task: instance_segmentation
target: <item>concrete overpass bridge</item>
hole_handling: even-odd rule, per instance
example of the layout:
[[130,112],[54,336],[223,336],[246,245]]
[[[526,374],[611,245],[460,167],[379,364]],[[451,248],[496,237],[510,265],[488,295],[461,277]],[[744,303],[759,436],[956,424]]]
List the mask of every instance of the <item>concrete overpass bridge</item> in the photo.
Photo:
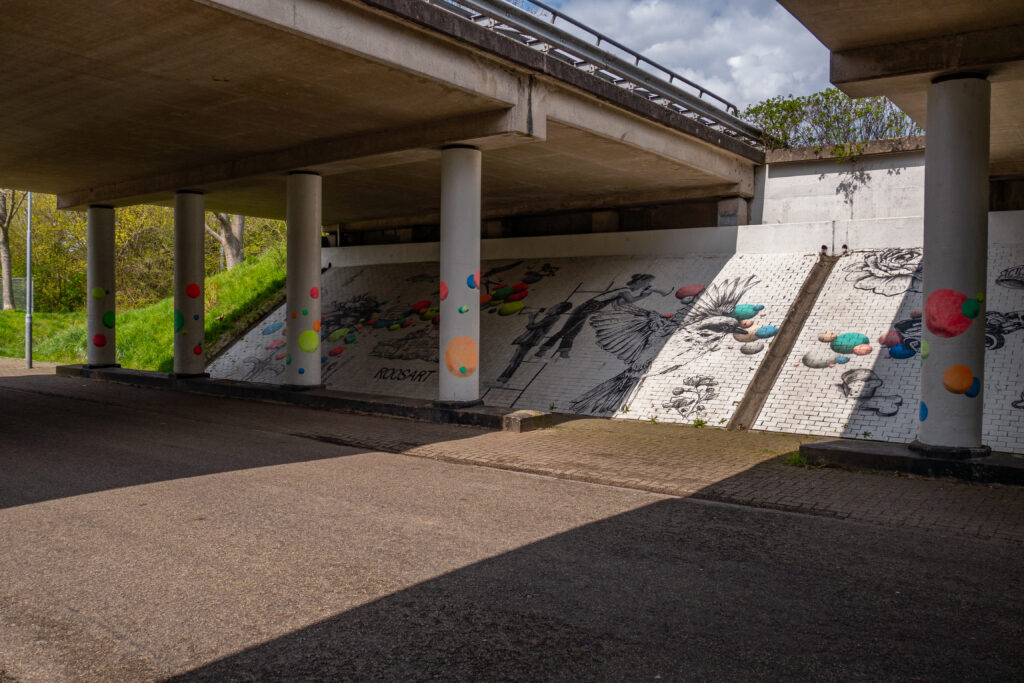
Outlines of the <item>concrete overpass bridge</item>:
[[[290,385],[319,385],[320,251],[322,226],[338,224],[345,230],[440,223],[442,277],[451,290],[441,305],[441,354],[476,356],[479,331],[478,284],[481,219],[560,209],[701,200],[717,202],[724,223],[745,223],[746,199],[753,194],[754,166],[763,161],[755,130],[735,118],[735,106],[552,10],[542,18],[497,0],[453,4],[445,0],[161,0],[157,2],[21,0],[6,4],[10,21],[0,52],[3,74],[0,87],[0,185],[57,194],[60,207],[89,211],[89,364],[100,367],[115,363],[114,207],[140,203],[175,204],[175,373],[186,375],[203,373],[203,209],[288,219],[288,352]],[[479,379],[457,368],[442,374],[441,400],[475,401]]]

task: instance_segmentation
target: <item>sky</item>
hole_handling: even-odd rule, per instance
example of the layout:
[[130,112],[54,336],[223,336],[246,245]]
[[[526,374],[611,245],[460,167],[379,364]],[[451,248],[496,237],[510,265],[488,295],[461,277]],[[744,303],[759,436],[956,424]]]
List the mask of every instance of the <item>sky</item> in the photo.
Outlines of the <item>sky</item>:
[[740,108],[777,95],[806,95],[828,87],[828,50],[779,4],[772,0],[547,0],[546,3],[730,101]]

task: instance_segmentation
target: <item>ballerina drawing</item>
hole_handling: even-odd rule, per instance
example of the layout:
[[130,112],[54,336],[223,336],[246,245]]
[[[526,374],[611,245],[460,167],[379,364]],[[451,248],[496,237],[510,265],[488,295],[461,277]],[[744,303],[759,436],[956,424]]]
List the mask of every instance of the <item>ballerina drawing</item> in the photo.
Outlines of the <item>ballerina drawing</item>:
[[[709,286],[692,305],[683,308],[672,317],[628,303],[594,314],[589,321],[595,330],[598,345],[624,362],[627,367],[619,374],[597,385],[576,399],[571,405],[573,411],[591,414],[613,413],[630,404],[649,376],[672,372],[719,348],[719,343],[730,333],[745,331],[732,313],[746,292],[758,283],[756,276],[734,278]],[[676,333],[682,334],[683,350],[674,357],[670,366],[651,374],[650,369],[669,337]]]

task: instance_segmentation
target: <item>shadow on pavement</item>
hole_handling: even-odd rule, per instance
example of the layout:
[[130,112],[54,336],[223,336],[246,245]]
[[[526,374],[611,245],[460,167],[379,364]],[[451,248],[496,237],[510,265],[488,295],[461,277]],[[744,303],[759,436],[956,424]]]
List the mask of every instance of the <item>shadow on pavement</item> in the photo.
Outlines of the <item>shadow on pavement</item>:
[[757,680],[1008,679],[1018,676],[1023,606],[1019,548],[965,539],[938,543],[937,536],[672,498],[602,520],[460,569],[182,674],[173,680],[361,680],[372,679],[531,680],[546,679],[585,680],[696,679]]
[[[357,434],[361,429],[345,429],[345,424],[370,418],[302,408],[139,388],[90,380],[78,381],[57,377],[3,377],[0,387],[0,509],[83,494],[174,479],[351,455],[373,449],[372,441],[345,434]],[[381,440],[395,444],[392,452],[434,441],[468,438],[481,434],[481,430],[443,425],[427,425],[392,419],[381,422],[390,430]],[[403,440],[404,429],[415,433],[414,440]]]

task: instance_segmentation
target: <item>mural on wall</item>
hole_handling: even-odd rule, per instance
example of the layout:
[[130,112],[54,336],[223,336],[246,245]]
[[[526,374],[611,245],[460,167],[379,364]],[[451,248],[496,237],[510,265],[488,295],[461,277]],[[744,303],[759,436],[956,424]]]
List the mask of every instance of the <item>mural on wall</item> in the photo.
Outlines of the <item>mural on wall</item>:
[[718,382],[714,377],[703,375],[695,375],[683,380],[682,385],[673,389],[671,399],[663,403],[662,407],[675,410],[683,420],[688,420],[706,412],[707,403],[718,397]]
[[1020,409],[1024,410],[1024,391],[1022,391],[1020,395],[1020,399],[1012,402],[1011,404],[1013,408]]
[[630,303],[620,303],[614,309],[594,314],[589,322],[596,332],[597,345],[626,364],[626,369],[579,396],[571,405],[572,411],[598,415],[613,413],[628,407],[648,376],[648,371],[669,337],[678,332],[685,348],[672,359],[673,364],[655,374],[665,374],[686,366],[706,354],[719,348],[720,343],[731,333],[746,334],[748,329],[742,326],[739,318],[748,313],[739,302],[744,294],[758,282],[756,275],[745,278],[739,277],[713,284],[690,302],[685,304],[674,314],[661,314]]
[[849,370],[843,373],[839,387],[842,394],[847,398],[855,399],[857,409],[872,412],[885,417],[895,416],[903,403],[903,397],[897,394],[889,395],[879,395],[877,391],[884,386],[884,382],[874,370],[862,368]]
[[[547,311],[543,308],[528,312],[527,317],[526,330],[512,341],[512,345],[518,347],[503,371],[494,382],[499,385],[506,384],[529,353],[559,321],[564,314],[569,312],[573,307],[572,303],[564,301],[557,304]],[[537,315],[544,314],[542,318],[537,321]]]
[[848,273],[847,280],[851,282],[856,289],[864,290],[891,297],[909,292],[920,292],[923,275],[922,266],[922,250],[918,248],[893,248],[876,251],[865,251],[860,254],[861,260],[845,267],[844,271]]
[[543,343],[535,355],[541,358],[557,341],[558,347],[555,352],[561,357],[568,359],[576,337],[582,330],[586,322],[594,315],[603,309],[613,304],[618,306],[632,304],[655,293],[667,296],[672,292],[653,289],[654,276],[646,273],[633,274],[625,286],[616,288],[610,287],[575,307],[563,326]]

